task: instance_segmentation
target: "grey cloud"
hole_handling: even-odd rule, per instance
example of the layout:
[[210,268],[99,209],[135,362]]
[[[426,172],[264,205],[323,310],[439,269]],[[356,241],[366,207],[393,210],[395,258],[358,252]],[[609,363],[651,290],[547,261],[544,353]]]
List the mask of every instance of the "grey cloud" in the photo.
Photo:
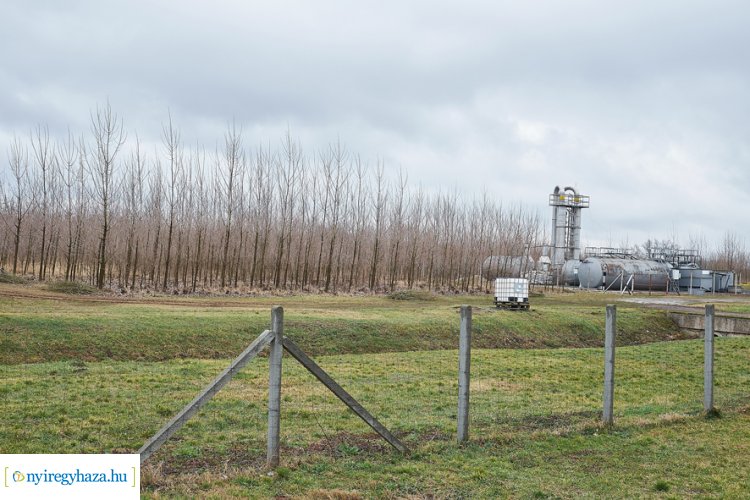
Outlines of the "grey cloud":
[[[664,231],[689,213],[685,226],[716,232],[748,225],[747,216],[736,207],[750,187],[750,153],[747,145],[750,71],[745,52],[750,36],[746,27],[750,6],[740,1],[605,2],[595,1],[511,2],[380,2],[367,5],[348,2],[99,2],[79,0],[68,2],[24,2],[4,6],[4,29],[0,36],[0,138],[45,121],[58,132],[68,126],[84,133],[90,110],[107,98],[143,140],[158,143],[161,124],[169,108],[187,139],[213,147],[227,122],[234,118],[253,134],[245,143],[276,141],[276,136],[263,136],[289,127],[315,150],[338,137],[372,163],[381,156],[393,170],[404,166],[413,182],[433,188],[459,188],[470,197],[485,188],[546,211],[546,192],[560,182],[575,183],[592,198],[590,238],[604,241],[611,234],[645,235]],[[690,194],[698,183],[716,199],[699,210]]]

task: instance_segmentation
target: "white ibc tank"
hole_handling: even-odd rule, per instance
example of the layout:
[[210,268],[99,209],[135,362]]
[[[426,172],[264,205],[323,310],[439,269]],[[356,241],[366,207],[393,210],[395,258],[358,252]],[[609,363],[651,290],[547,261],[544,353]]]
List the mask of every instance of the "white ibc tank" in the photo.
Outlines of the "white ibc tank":
[[528,279],[520,278],[497,278],[495,281],[495,293],[494,300],[497,307],[521,308],[525,309],[529,307],[529,283]]

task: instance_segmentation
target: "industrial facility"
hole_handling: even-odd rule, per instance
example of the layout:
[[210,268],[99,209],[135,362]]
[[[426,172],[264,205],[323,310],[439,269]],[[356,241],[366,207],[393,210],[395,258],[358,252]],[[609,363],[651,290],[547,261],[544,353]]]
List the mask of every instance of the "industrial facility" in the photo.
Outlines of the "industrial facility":
[[726,292],[735,288],[734,272],[703,269],[701,256],[692,250],[665,248],[649,248],[646,255],[637,255],[628,249],[602,248],[587,248],[581,251],[582,210],[590,207],[590,197],[580,194],[574,187],[556,187],[549,197],[549,204],[552,208],[552,228],[550,245],[546,249],[545,254],[536,262],[528,256],[490,256],[483,262],[482,273],[485,279],[492,280],[498,277],[527,277],[532,283],[558,285],[600,290],[674,292],[700,295],[705,293]]

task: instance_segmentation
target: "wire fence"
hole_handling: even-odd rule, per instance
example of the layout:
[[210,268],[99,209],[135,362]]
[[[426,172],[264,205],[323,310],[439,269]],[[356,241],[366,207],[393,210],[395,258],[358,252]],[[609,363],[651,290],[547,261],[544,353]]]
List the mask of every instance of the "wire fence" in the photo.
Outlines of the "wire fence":
[[715,342],[715,404],[719,411],[727,410],[734,411],[750,409],[750,338],[744,337],[716,337]]
[[[4,453],[132,452],[226,367],[226,360],[172,360],[164,362],[63,362],[4,366],[2,425],[0,439]],[[563,348],[559,349],[476,349],[471,352],[469,415],[469,441],[502,440],[518,432],[564,434],[601,429],[605,350],[601,348]],[[456,442],[458,411],[458,349],[432,351],[318,356],[314,361],[413,451],[435,441]],[[231,467],[265,467],[268,420],[268,358],[263,355],[249,363],[153,457],[162,474]],[[625,427],[662,423],[669,420],[699,416],[703,411],[704,339],[662,342],[615,348],[614,426]],[[391,447],[292,357],[283,356],[280,445],[282,460],[305,460],[312,456],[344,457],[361,453],[388,453]],[[719,337],[715,339],[715,407],[721,412],[745,410],[750,403],[750,337]]]

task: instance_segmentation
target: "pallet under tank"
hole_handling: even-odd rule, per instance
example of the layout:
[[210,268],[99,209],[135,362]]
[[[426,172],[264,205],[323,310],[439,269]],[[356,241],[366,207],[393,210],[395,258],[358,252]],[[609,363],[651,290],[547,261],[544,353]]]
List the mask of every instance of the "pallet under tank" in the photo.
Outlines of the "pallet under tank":
[[589,257],[582,261],[578,270],[579,283],[582,288],[626,289],[664,291],[668,291],[670,286],[670,275],[672,267],[669,263],[651,260],[608,257]]

